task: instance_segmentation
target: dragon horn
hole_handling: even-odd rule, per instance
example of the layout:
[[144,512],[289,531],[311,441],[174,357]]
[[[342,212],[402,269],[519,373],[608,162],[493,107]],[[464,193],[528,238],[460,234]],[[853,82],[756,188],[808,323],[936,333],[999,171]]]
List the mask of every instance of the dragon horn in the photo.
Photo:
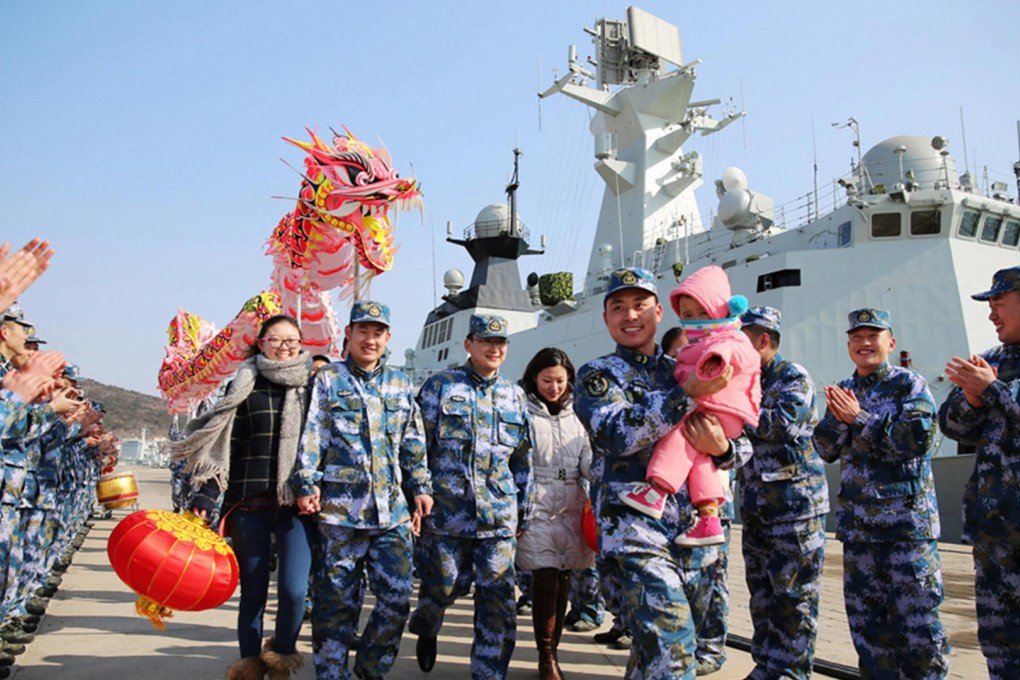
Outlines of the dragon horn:
[[388,168],[392,168],[392,160],[391,155],[381,137],[378,137],[380,148],[373,150]]
[[332,147],[331,147],[320,139],[317,135],[316,132],[311,129],[306,127],[307,132],[308,132],[316,146],[320,150],[329,153],[333,151]]

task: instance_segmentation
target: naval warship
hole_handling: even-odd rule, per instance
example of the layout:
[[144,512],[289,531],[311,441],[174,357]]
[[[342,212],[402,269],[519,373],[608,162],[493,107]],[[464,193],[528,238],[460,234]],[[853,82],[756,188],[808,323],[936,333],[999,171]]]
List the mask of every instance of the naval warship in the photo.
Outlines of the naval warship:
[[[716,134],[745,115],[732,109],[713,116],[718,99],[692,99],[698,61],[684,62],[677,27],[636,7],[628,7],[626,20],[601,19],[590,29],[596,56],[583,64],[570,46],[567,72],[539,96],[565,95],[590,108],[595,170],[605,186],[586,271],[575,280],[573,272],[532,272],[522,281],[519,259],[540,252],[516,210],[517,149],[507,203],[486,206],[460,235],[449,225],[447,241],[467,249],[475,265],[469,283],[456,268],[445,272],[443,302],[429,312],[414,349],[406,352],[406,367],[417,377],[462,363],[469,316],[475,313],[496,313],[509,319],[512,346],[502,372],[515,380],[536,351],[547,346],[560,347],[579,365],[616,347],[602,323],[602,301],[609,273],[620,266],[641,266],[655,273],[662,301],[685,275],[711,263],[725,268],[735,293],[746,294],[752,305],[767,304],[783,311],[782,354],[806,366],[818,386],[835,382],[851,373],[844,343],[847,311],[864,306],[890,309],[898,345],[894,360],[923,374],[939,404],[952,388],[942,369],[952,356],[968,356],[998,343],[985,306],[971,301],[970,294],[988,288],[993,271],[1020,263],[1020,210],[1001,181],[980,192],[975,176],[959,172],[945,136],[892,136],[862,152],[857,120],[850,118],[844,125],[854,132],[856,157],[847,175],[834,181],[832,190],[809,192],[803,215],[788,216],[737,167],[728,168],[713,182],[718,204],[711,221],[702,220],[694,193],[704,182],[702,155],[684,148],[691,136]],[[974,460],[949,439],[939,439],[935,478],[942,508],[944,540],[959,540],[959,497]],[[837,466],[830,466],[830,490],[838,491]],[[666,309],[662,329],[669,328],[673,311]]]

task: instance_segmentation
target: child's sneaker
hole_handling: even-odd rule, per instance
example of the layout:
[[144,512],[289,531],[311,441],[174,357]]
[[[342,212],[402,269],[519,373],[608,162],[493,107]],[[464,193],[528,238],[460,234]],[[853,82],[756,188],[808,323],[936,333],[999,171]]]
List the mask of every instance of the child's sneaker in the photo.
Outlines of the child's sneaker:
[[651,484],[642,482],[633,484],[631,491],[623,491],[619,493],[620,500],[628,506],[656,519],[662,517],[666,496]]
[[705,515],[700,517],[697,525],[685,534],[678,536],[675,540],[675,544],[679,546],[692,547],[716,545],[725,543],[725,538],[721,522],[717,516]]

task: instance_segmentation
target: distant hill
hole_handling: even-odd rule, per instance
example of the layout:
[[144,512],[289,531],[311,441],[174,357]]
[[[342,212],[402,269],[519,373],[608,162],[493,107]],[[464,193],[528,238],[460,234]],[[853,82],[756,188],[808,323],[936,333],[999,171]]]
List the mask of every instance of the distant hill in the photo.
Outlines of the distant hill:
[[103,422],[106,429],[115,433],[121,438],[141,438],[142,428],[146,428],[146,439],[166,436],[172,418],[168,413],[165,404],[161,398],[105,384],[88,379],[83,379],[80,385],[88,399],[102,402],[107,410]]

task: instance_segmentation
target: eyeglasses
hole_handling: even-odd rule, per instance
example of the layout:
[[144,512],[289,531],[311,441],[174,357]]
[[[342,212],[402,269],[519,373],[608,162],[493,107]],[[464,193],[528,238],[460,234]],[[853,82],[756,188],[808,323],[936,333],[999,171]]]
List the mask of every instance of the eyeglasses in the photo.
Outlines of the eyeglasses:
[[271,347],[275,349],[283,346],[292,349],[300,347],[302,342],[301,338],[287,338],[287,339],[276,337],[266,337],[261,339]]

